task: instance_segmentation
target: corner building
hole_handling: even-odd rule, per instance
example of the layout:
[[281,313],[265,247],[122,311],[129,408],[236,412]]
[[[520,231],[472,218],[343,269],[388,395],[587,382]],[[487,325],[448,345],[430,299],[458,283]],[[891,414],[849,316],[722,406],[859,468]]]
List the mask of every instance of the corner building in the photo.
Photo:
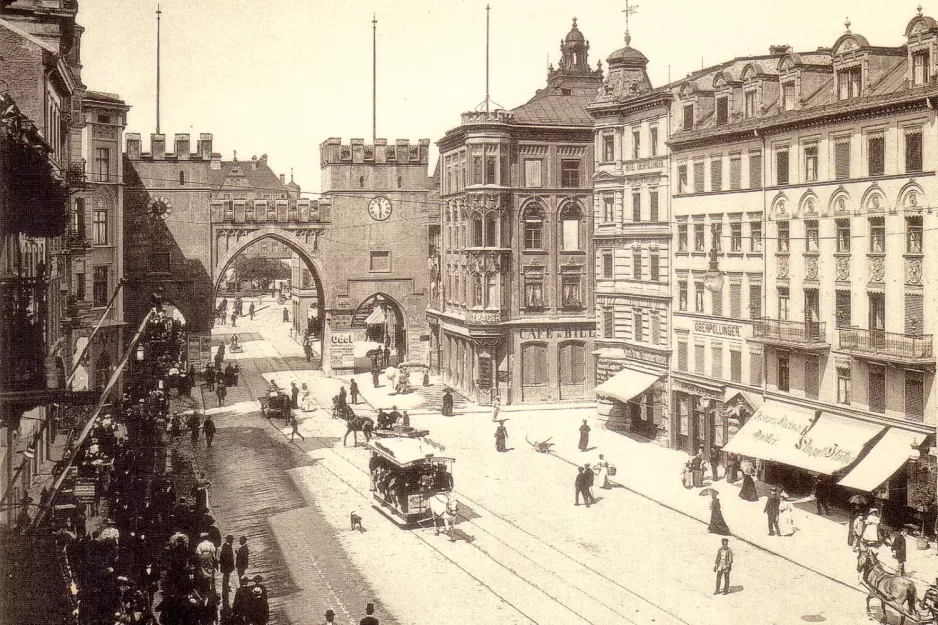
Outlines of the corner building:
[[[689,394],[688,413],[678,408],[674,419],[689,421],[687,450],[702,441],[755,460],[763,478],[796,493],[806,493],[815,477],[831,482],[834,501],[842,503],[858,491],[868,492],[883,508],[886,519],[896,524],[918,517],[935,492],[935,360],[932,337],[935,323],[924,311],[935,307],[938,292],[927,250],[936,248],[936,119],[938,22],[919,13],[908,23],[902,46],[878,47],[848,29],[830,47],[803,54],[773,47],[771,57],[737,60],[679,84],[672,117],[682,125],[672,138],[675,207],[686,206],[688,231],[676,224],[679,251],[682,237],[688,237],[687,274],[676,258],[675,281],[702,282],[715,298],[720,280],[727,300],[695,314],[685,342],[677,335],[677,365],[674,375],[675,404],[680,406],[678,379],[708,377],[714,393]],[[719,387],[741,391],[742,397],[762,384],[764,404],[738,409],[727,389],[719,402]],[[732,360],[727,373],[725,344],[737,341],[750,356],[748,378]],[[695,260],[700,230],[716,253],[717,268]],[[732,308],[739,295],[748,295],[749,318],[742,323]],[[739,341],[721,326],[741,326]],[[756,265],[762,253],[761,304]],[[696,312],[699,297],[696,283],[691,296]]]
[[602,71],[588,66],[589,45],[575,23],[561,44],[561,67],[549,70],[547,84],[526,103],[512,110],[476,111],[462,114],[461,124],[440,139],[441,217],[439,268],[442,280],[427,314],[444,381],[478,403],[489,404],[494,397],[509,403],[584,399],[591,394],[593,338],[595,334],[592,294],[593,275],[588,250],[592,229],[590,188],[593,171],[593,123],[585,108],[602,84]]

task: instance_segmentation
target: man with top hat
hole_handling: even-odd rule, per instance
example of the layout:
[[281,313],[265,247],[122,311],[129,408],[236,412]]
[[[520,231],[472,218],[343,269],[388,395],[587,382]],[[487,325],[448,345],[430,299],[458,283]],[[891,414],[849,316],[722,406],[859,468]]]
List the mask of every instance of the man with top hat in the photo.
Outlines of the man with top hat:
[[375,607],[374,603],[369,602],[366,606],[366,616],[360,620],[359,625],[379,625],[379,621],[374,615]]
[[325,613],[325,624],[330,625],[334,622],[335,614],[332,609],[327,609]]

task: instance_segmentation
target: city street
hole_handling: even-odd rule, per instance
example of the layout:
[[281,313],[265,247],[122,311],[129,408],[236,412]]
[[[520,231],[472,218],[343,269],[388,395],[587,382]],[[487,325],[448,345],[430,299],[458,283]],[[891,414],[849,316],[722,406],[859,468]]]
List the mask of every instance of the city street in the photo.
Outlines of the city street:
[[[536,454],[524,438],[538,438],[540,420],[568,419],[572,440],[583,409],[506,412],[510,452],[496,453],[489,414],[478,412],[445,418],[428,410],[415,410],[411,423],[423,428],[457,460],[454,471],[460,511],[455,543],[427,528],[408,530],[399,528],[372,505],[367,472],[368,455],[363,447],[343,446],[344,425],[323,408],[341,384],[307,368],[301,347],[292,339],[275,306],[236,327],[216,326],[216,339],[238,332],[246,350],[236,357],[242,369],[240,386],[229,391],[226,407],[216,407],[215,396],[205,392],[205,404],[215,416],[220,432],[210,453],[201,446],[195,457],[212,482],[211,501],[225,533],[246,534],[254,548],[252,570],[266,577],[278,622],[301,623],[331,607],[342,621],[361,618],[365,602],[375,601],[383,622],[420,623],[447,621],[482,623],[750,623],[755,612],[773,615],[766,623],[855,623],[865,619],[864,598],[858,590],[732,537],[735,560],[730,595],[713,596],[713,560],[720,541],[699,521],[622,487],[605,490],[593,487],[599,501],[591,508],[572,506],[574,468],[557,454]],[[320,408],[300,414],[302,440],[288,441],[289,429],[262,417],[254,400],[272,379],[287,388],[292,380],[309,384]],[[349,514],[361,515],[366,532],[349,531]],[[642,480],[672,479],[649,471]],[[582,454],[590,462],[598,451]],[[792,604],[793,588],[800,600]]]

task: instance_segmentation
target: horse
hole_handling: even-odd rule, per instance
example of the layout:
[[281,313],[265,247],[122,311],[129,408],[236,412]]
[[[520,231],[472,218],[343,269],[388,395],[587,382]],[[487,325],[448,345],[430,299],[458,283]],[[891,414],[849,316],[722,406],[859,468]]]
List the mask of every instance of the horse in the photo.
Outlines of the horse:
[[436,535],[440,535],[439,523],[442,521],[445,531],[449,534],[451,542],[455,542],[456,538],[454,532],[456,518],[458,507],[458,502],[454,493],[451,491],[447,492],[438,493],[428,499],[429,507],[433,517],[434,527],[436,531]]
[[371,418],[362,416],[356,416],[353,414],[347,421],[347,430],[343,442],[344,447],[347,443],[347,437],[349,433],[353,433],[354,446],[357,446],[357,433],[360,432],[364,433],[366,443],[370,441],[374,428],[374,422]]
[[[860,582],[868,591],[866,602],[867,613],[870,614],[870,601],[875,597],[881,601],[882,609],[881,623],[886,623],[886,606],[888,601],[900,614],[900,625],[904,625],[907,616],[917,619],[916,599],[917,593],[915,585],[911,580],[887,571],[878,560],[876,552],[868,547],[862,547],[858,552],[857,570],[860,575]],[[903,604],[907,604],[908,611],[903,610]]]

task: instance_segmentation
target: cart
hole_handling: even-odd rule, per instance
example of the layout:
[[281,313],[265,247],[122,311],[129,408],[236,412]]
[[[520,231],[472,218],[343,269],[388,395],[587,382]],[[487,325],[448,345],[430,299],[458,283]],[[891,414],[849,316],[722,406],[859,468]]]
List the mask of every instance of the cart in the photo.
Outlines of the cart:
[[437,450],[424,442],[414,438],[396,437],[372,441],[367,447],[378,456],[371,474],[374,498],[380,504],[376,508],[401,526],[410,526],[432,518],[428,501],[437,494],[453,492],[452,467],[456,459],[434,455]]
[[289,396],[283,393],[277,393],[279,394],[263,396],[259,398],[261,406],[262,414],[269,419],[280,418],[288,421],[291,414],[292,403]]

